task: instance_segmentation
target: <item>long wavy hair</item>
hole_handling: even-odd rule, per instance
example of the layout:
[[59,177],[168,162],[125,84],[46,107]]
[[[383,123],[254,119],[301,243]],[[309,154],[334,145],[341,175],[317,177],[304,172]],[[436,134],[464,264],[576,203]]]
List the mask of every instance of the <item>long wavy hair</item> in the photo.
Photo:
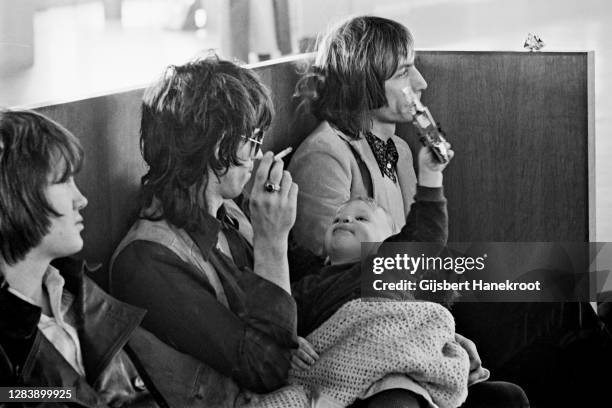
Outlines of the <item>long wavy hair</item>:
[[414,39],[406,27],[394,21],[385,18],[370,16],[362,16],[349,19],[332,28],[317,41],[317,51],[314,63],[297,84],[296,94],[303,98],[303,103],[318,120],[326,120],[342,131],[355,138],[359,138],[361,132],[369,130],[371,123],[370,111],[388,105],[385,93],[385,81],[391,78],[397,70],[401,62],[409,57],[414,51]]
[[178,227],[197,231],[207,210],[206,201],[202,195],[206,188],[209,168],[218,176],[225,174],[230,166],[240,165],[236,155],[242,135],[251,135],[256,128],[265,129],[269,126],[273,113],[273,106],[269,92],[253,71],[214,56],[177,66],[170,66],[158,82],[146,90],[142,104],[141,134],[140,143],[142,155],[149,168],[141,180],[141,216],[153,220],[164,219]]

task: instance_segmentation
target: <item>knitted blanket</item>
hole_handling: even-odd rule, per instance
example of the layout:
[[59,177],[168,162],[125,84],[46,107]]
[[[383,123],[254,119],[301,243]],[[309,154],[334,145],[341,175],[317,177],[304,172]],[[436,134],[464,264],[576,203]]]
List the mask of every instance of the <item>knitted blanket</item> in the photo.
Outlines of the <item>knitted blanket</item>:
[[349,406],[373,384],[389,375],[405,374],[428,392],[434,404],[442,408],[457,407],[463,403],[467,396],[469,361],[467,353],[454,339],[454,318],[442,305],[426,302],[361,301],[356,299],[344,305],[327,321],[307,337],[321,358],[308,370],[290,372],[290,386],[252,401],[251,407],[282,408],[305,407],[315,406],[314,400],[325,401],[328,406]]

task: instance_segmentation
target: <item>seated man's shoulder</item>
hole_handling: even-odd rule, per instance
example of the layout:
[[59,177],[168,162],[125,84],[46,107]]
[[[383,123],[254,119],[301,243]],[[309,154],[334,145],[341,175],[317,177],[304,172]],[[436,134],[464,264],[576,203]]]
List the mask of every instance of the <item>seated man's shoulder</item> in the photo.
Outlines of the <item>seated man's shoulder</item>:
[[302,143],[298,149],[298,152],[307,150],[322,151],[327,151],[331,148],[339,148],[344,147],[348,148],[345,141],[346,136],[340,131],[332,127],[327,121],[322,121],[317,127]]
[[333,158],[341,163],[347,164],[353,156],[350,147],[344,138],[347,137],[339,131],[331,127],[328,122],[322,122],[300,145],[291,159],[289,171],[295,170],[297,167],[317,165],[316,157]]
[[113,263],[113,270],[118,269],[127,269],[133,272],[136,272],[145,270],[149,273],[154,272],[150,268],[157,264],[170,265],[177,263],[181,263],[180,257],[169,247],[163,243],[144,238],[145,239],[136,239],[128,243],[121,251],[117,253]]

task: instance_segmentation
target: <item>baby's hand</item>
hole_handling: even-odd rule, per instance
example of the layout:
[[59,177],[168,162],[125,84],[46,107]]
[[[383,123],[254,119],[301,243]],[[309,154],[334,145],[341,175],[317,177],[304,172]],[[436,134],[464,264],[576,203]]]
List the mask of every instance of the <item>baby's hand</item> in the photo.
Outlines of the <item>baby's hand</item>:
[[301,337],[298,337],[298,348],[293,350],[292,349],[291,363],[292,369],[297,370],[306,370],[317,361],[319,357],[318,355],[310,343],[305,339]]
[[487,380],[489,378],[490,372],[486,368],[482,367],[482,363],[474,342],[468,339],[457,333],[455,335],[455,339],[466,351],[468,355],[470,364],[470,369],[468,379],[468,386],[475,384],[475,383]]
[[443,178],[441,173],[450,162],[454,156],[454,152],[451,148],[451,146],[447,141],[446,144],[449,160],[448,162],[443,164],[436,160],[435,156],[429,147],[422,146],[418,154],[418,184],[427,187],[441,187]]

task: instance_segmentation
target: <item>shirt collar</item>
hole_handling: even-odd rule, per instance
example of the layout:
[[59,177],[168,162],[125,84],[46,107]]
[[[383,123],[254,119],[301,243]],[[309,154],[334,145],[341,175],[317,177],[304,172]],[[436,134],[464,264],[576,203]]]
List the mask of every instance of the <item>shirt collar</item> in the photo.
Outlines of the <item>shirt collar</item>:
[[190,232],[190,235],[199,248],[204,259],[208,260],[212,251],[217,245],[219,233],[222,229],[226,229],[232,227],[238,230],[239,224],[237,220],[229,216],[224,205],[221,205],[217,213],[217,217],[214,217],[208,213],[205,213],[202,218],[202,227],[196,231]]
[[397,165],[399,154],[392,137],[390,137],[386,142],[370,132],[365,132],[365,138],[370,146],[380,170],[383,176],[386,176],[395,183],[397,179],[396,177]]
[[[65,281],[56,268],[50,265],[49,265],[43,276],[43,282],[48,294],[52,314],[60,324],[63,322],[63,316],[68,307],[70,302],[66,302],[66,299],[63,299]],[[35,301],[17,290],[9,286],[8,291],[23,300],[35,306]],[[63,308],[62,305],[62,300],[64,300]]]

